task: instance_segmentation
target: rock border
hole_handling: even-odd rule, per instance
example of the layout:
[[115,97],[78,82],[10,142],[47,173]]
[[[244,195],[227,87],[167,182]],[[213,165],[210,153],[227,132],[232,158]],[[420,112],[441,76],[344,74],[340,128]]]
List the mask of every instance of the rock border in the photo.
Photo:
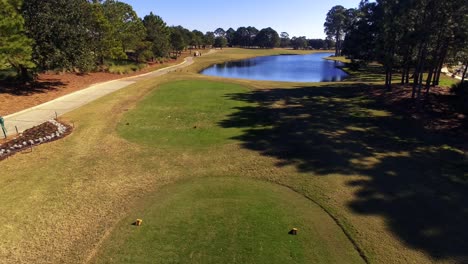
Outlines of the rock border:
[[[67,124],[58,121],[53,119],[38,125],[24,131],[25,132],[20,133],[18,137],[11,139],[4,143],[0,144],[0,161],[1,161],[17,153],[27,149],[32,149],[33,147],[60,139],[68,135],[72,132],[72,127]],[[52,124],[55,128],[52,132],[50,127]]]

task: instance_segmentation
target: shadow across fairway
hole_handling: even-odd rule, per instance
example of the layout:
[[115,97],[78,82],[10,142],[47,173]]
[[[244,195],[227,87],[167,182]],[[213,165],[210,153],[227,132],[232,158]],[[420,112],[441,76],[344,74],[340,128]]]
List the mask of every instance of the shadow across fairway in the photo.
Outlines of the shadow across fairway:
[[386,108],[366,95],[373,89],[384,89],[360,84],[351,85],[331,84],[318,87],[300,87],[293,89],[256,90],[248,93],[229,94],[229,99],[256,103],[257,106],[238,107],[236,112],[223,121],[219,125],[225,128],[243,128],[245,132],[234,139],[240,140],[244,147],[278,159],[277,166],[294,165],[301,171],[324,177],[329,174],[356,175],[368,176],[365,180],[351,180],[347,183],[356,189],[355,198],[348,206],[357,213],[384,216],[390,229],[411,247],[425,251],[435,258],[451,258],[468,263],[468,230],[467,226],[468,212],[468,169],[466,156],[454,146],[460,146],[460,139],[449,134],[437,133],[426,130],[423,126],[399,113]]
[[381,82],[385,81],[385,72],[382,66],[369,65],[361,69],[355,70],[354,71],[349,68],[351,66],[348,64],[343,67],[338,67],[340,68],[346,72],[350,75],[344,80],[348,81],[357,82]]

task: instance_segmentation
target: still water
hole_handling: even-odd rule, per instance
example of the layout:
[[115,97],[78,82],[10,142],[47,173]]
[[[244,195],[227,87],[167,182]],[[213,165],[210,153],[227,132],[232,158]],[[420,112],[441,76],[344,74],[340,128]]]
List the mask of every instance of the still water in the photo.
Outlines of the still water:
[[286,55],[259,57],[245,60],[228,62],[214,65],[200,72],[205,75],[232,78],[238,78],[256,80],[287,81],[290,82],[323,82],[340,81],[347,77],[347,73],[336,67],[344,65],[342,63],[322,59],[325,57],[333,55],[332,53],[316,53],[305,55]]

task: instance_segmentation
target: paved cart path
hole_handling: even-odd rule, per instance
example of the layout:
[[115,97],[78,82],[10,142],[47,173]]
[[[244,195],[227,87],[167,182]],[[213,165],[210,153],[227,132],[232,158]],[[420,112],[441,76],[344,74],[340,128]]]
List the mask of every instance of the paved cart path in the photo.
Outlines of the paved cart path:
[[[182,63],[147,73],[139,75],[92,85],[89,87],[79,91],[57,98],[53,100],[4,117],[8,135],[12,135],[16,134],[16,129],[21,133],[22,131],[69,112],[111,93],[126,87],[138,81],[152,78],[163,75],[171,71],[186,67],[194,63],[193,57],[187,57]],[[205,56],[215,52],[215,50],[210,50]]]

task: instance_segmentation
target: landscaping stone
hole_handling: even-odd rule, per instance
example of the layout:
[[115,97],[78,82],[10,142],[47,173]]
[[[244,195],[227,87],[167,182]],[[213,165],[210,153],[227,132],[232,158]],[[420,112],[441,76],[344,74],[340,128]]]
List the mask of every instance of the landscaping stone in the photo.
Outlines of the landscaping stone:
[[29,146],[37,145],[59,139],[67,135],[71,132],[71,127],[65,124],[61,123],[56,120],[50,120],[44,123],[26,130],[17,137],[10,140],[0,145],[0,161],[24,149],[29,148]]

